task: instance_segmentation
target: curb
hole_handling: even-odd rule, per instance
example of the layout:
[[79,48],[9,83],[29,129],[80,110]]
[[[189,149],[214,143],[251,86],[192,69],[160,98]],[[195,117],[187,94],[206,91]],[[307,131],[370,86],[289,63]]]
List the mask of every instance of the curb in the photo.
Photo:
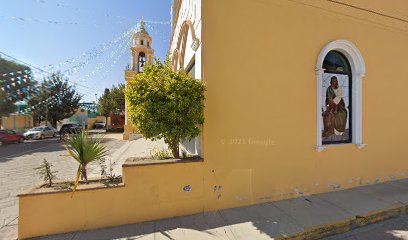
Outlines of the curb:
[[337,222],[335,223],[322,225],[317,227],[306,229],[304,231],[291,236],[284,236],[276,238],[279,240],[312,240],[319,239],[339,234],[348,232],[355,229],[375,223],[389,219],[395,217],[408,213],[408,205],[404,205],[402,206],[398,206],[383,210],[375,211],[363,216],[356,216],[355,218]]

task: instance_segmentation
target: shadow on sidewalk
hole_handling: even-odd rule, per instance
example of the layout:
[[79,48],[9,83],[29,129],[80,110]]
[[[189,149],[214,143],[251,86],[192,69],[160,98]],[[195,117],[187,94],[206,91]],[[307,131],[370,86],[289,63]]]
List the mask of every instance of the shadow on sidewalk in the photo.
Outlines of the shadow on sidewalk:
[[[223,210],[215,212],[197,214],[189,216],[179,217],[103,229],[71,233],[39,238],[35,239],[51,239],[55,240],[62,239],[80,240],[113,239],[201,239],[273,239],[297,235],[298,239],[319,239],[323,237],[348,231],[375,222],[399,216],[408,210],[408,180],[395,181],[363,186],[339,191],[325,193],[304,197]],[[408,239],[400,236],[407,236],[408,220],[401,225],[392,225],[388,228],[379,229],[377,233],[380,238],[357,238],[360,239]],[[394,212],[395,207],[405,209],[402,211]],[[354,239],[352,235],[341,239]],[[407,215],[402,215],[404,219],[408,219]]]

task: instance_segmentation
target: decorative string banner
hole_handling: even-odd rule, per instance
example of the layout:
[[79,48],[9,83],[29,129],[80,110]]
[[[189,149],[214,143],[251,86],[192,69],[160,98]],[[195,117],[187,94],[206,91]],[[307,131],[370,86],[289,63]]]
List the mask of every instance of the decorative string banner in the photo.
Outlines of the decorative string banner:
[[94,76],[102,70],[109,71],[106,67],[105,67],[108,62],[112,62],[112,59],[116,64],[118,53],[119,57],[123,56],[123,52],[130,48],[130,44],[132,40],[129,36],[128,39],[123,39],[123,41],[119,44],[117,48],[112,51],[108,56],[104,58],[104,60],[99,63],[91,72],[80,79],[76,81],[76,83],[80,83],[87,80],[91,77]]
[[72,74],[77,72],[91,61],[104,53],[108,49],[124,39],[127,39],[135,30],[135,26],[133,26],[128,30],[121,34],[113,40],[92,49],[82,54],[77,57],[61,62],[55,65],[49,65],[45,67],[53,71],[59,71],[62,67],[67,66],[69,67],[63,73],[68,75],[68,76]]
[[[15,101],[26,100],[30,101],[30,95],[33,96],[39,91],[43,91],[47,92],[52,86],[56,87],[56,84],[60,84],[62,81],[58,79],[54,80],[53,78],[49,79],[48,77],[48,81],[44,81],[41,86],[44,88],[40,90],[36,87],[32,87],[30,86],[26,88],[20,88],[20,86],[16,86],[12,83],[13,89],[5,91],[0,91],[0,97],[2,93],[7,98],[3,98],[3,101]],[[43,107],[46,105],[51,107],[58,103],[60,97],[57,93],[53,94],[50,91],[50,97],[36,105],[29,108],[25,111],[31,111],[31,110],[39,107]],[[52,74],[32,65],[8,55],[3,52],[0,52],[3,55],[12,60],[28,66],[33,70],[38,71],[45,75],[45,73]],[[80,85],[90,90],[98,91],[100,90],[93,89],[89,87]],[[60,91],[65,94],[62,84]],[[24,93],[27,97],[17,96]],[[54,95],[54,100],[50,98]],[[66,78],[64,81],[69,82]],[[37,81],[40,82],[42,81]]]
[[9,17],[2,15],[0,15],[0,18],[6,19],[10,19],[15,21],[26,22],[31,22],[44,23],[58,25],[78,25],[78,22],[62,21],[48,20],[35,18],[23,17],[17,17],[13,16]]
[[[171,25],[170,21],[157,21],[143,20],[144,22],[150,24],[165,25]],[[140,20],[141,19],[137,20],[140,21]]]
[[41,86],[44,89],[40,89],[37,87],[35,87],[25,84],[29,81],[36,81],[36,79],[34,78],[28,78],[26,79],[18,80],[18,79],[13,82],[9,84],[3,84],[7,81],[1,82],[0,83],[0,90],[5,93],[6,98],[5,100],[13,101],[18,99],[23,100],[30,100],[32,96],[39,92],[48,92],[51,87],[56,86],[59,82],[54,81],[52,78],[50,82],[43,82]]
[[109,69],[106,69],[102,77],[102,80],[105,80],[107,76],[107,75],[113,68],[122,56],[125,54],[132,44],[132,41],[129,41],[127,45],[126,45],[122,51],[116,58],[108,68]]
[[[85,9],[77,7],[73,7],[69,5],[57,3],[55,5],[55,2],[42,0],[38,0],[39,3],[44,4],[50,3],[59,8],[61,8],[65,11],[69,9],[70,9],[76,12],[83,12],[89,14],[87,15],[91,15],[95,14],[95,11],[92,11]],[[134,19],[130,19],[127,17],[122,16],[109,13],[107,13],[103,14],[104,17],[112,19],[116,19],[123,20],[134,21]],[[114,22],[117,23],[123,23],[120,21],[118,22]],[[96,23],[95,23],[94,25],[101,25]]]
[[108,56],[104,58],[104,60],[99,63],[93,71],[88,74],[87,74],[81,79],[77,81],[78,83],[86,80],[93,76],[101,70],[101,69],[105,69],[104,66],[109,62],[116,56],[118,52],[128,45],[127,43],[131,41],[131,38],[127,39],[124,39],[123,42],[118,45],[117,48],[112,51]]
[[[93,60],[103,54],[106,50],[115,45],[119,42],[129,38],[131,34],[135,32],[137,28],[136,26],[133,26],[121,34],[111,41],[100,45],[100,46],[91,49],[83,53],[78,56],[61,62],[56,64],[51,64],[43,67],[51,71],[59,71],[65,67],[69,67],[63,73],[68,76],[73,75],[71,74],[76,73],[81,69],[87,65]],[[151,24],[165,25],[169,25],[169,22],[144,20],[148,24],[147,27],[152,31],[159,33],[158,35],[162,37],[164,41],[168,42],[170,37],[163,37],[169,35],[162,30],[161,32],[158,28],[153,27]],[[8,73],[11,77],[15,74],[20,74],[17,72],[11,72],[13,73]],[[37,72],[41,74],[43,72]],[[4,73],[3,76],[7,76]]]
[[[17,22],[30,23],[53,24],[51,25],[90,25],[100,27],[100,26],[104,26],[107,24],[102,24],[99,22],[93,22],[95,23],[90,22],[82,23],[74,21],[64,21],[49,19],[34,18],[28,17],[13,16],[9,17],[9,16],[0,15],[0,19],[9,19]],[[109,22],[109,24],[123,24],[126,22],[120,21],[116,21],[112,22]]]
[[0,80],[2,76],[3,77],[7,77],[7,76],[11,77],[19,75],[24,75],[22,76],[29,74],[30,74],[31,71],[27,69],[26,70],[22,70],[13,72],[11,72],[0,74]]
[[[28,77],[19,77],[19,76],[15,78],[10,78],[10,80],[4,79],[0,80],[0,89],[3,91],[7,91],[7,90],[17,86],[28,82],[34,79],[30,77],[26,75],[24,75]],[[6,83],[8,84],[5,84]]]
[[[78,72],[80,68],[84,67],[86,65],[92,60],[104,53],[108,49],[113,46],[117,45],[118,42],[128,38],[135,30],[137,27],[133,26],[125,32],[119,35],[118,37],[111,41],[94,48],[76,57],[59,63],[55,65],[51,65],[45,66],[53,71],[60,71],[61,67],[72,64],[79,63],[64,71],[68,76],[74,72]],[[19,71],[1,74],[0,79],[1,81],[1,77],[9,76],[12,77],[18,74],[26,74],[30,72],[30,70],[26,70],[22,71]],[[35,69],[31,69],[37,74],[44,75],[43,71],[39,71]],[[83,60],[80,58],[86,58]]]
[[170,29],[166,27],[164,29],[163,26],[157,25],[155,26],[150,24],[146,24],[147,28],[150,33],[154,33],[155,36],[159,37],[159,39],[155,39],[155,41],[160,40],[166,44],[168,44],[170,43],[171,31]]

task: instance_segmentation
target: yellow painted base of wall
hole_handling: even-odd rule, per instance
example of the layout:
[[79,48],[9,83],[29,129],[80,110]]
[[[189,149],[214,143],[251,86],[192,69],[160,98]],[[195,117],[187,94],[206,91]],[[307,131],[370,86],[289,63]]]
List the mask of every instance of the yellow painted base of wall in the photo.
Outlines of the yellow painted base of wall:
[[[160,164],[142,165],[124,165],[123,170],[123,175],[124,186],[114,187],[102,187],[91,189],[87,186],[79,188],[72,198],[71,191],[59,192],[53,191],[38,193],[42,190],[32,190],[19,195],[19,226],[18,235],[19,239],[83,230],[87,230],[121,225],[202,212],[204,203],[203,174],[203,161],[185,162],[167,161],[160,161]],[[192,188],[188,191],[182,190],[188,185]]]
[[135,134],[139,133],[139,132],[138,128],[137,128],[130,124],[125,124],[124,127],[123,140],[129,140],[131,134]]
[[[314,186],[302,186],[303,193],[286,191],[288,186],[270,186],[266,191],[270,194],[259,196],[255,191],[258,187],[251,184],[253,174],[250,170],[236,169],[231,169],[224,173],[214,170],[206,161],[189,161],[160,160],[135,163],[127,163],[123,165],[123,184],[115,187],[84,185],[79,187],[76,193],[71,197],[71,191],[64,192],[52,190],[34,189],[19,195],[19,222],[18,235],[20,239],[77,231],[89,230],[143,222],[153,220],[193,214],[280,200],[324,192],[340,190],[376,182],[368,178],[341,183],[341,187],[324,185]],[[388,180],[394,180],[391,178],[383,178],[377,182]]]

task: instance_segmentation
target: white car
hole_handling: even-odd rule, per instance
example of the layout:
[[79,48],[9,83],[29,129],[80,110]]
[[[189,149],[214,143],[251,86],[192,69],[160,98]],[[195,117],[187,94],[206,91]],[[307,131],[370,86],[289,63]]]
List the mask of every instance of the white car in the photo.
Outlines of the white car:
[[24,138],[27,139],[43,139],[47,137],[53,137],[57,136],[58,133],[56,129],[52,127],[46,126],[42,126],[40,127],[36,127],[31,129],[24,133]]

